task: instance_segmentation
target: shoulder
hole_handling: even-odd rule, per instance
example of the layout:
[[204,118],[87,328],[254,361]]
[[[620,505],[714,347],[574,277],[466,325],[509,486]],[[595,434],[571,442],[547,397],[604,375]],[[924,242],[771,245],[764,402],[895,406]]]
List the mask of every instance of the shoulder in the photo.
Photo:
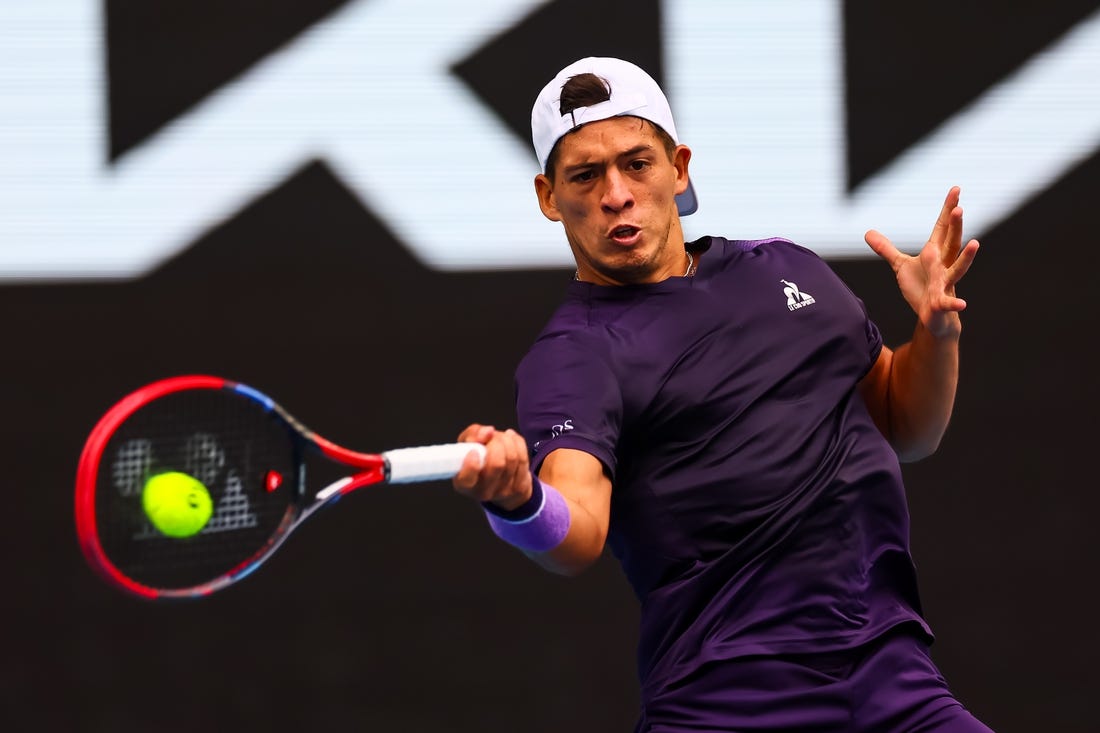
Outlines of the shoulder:
[[750,240],[720,240],[726,243],[729,250],[740,253],[763,254],[783,254],[795,257],[805,257],[820,260],[819,256],[812,250],[789,239],[781,237],[769,237],[769,238]]
[[778,268],[789,273],[801,272],[808,268],[812,270],[831,270],[827,263],[811,249],[784,237],[772,237],[761,239],[729,239],[713,236],[690,242],[689,248],[696,247],[695,251],[704,253],[703,260],[710,260],[708,270],[718,273],[741,276],[749,276],[753,273],[768,271]]
[[520,403],[544,398],[559,401],[569,397],[591,398],[594,393],[619,394],[618,382],[611,364],[610,349],[606,328],[588,323],[583,309],[566,303],[555,314],[516,366],[514,374],[516,397]]
[[605,350],[601,340],[595,337],[603,329],[577,330],[554,328],[548,326],[532,345],[520,361],[516,371],[516,377],[542,375],[549,371],[559,372],[563,370],[572,371],[582,370],[590,373],[599,370],[606,370]]
[[561,360],[584,356],[588,358],[605,355],[608,348],[607,312],[614,309],[616,301],[601,302],[599,297],[593,295],[586,283],[572,282],[562,303],[556,308],[540,331],[521,364],[545,359]]
[[730,239],[718,236],[706,236],[687,243],[685,248],[694,253],[704,253],[712,259],[735,260],[744,256],[777,255],[781,254],[794,257],[805,257],[815,259],[822,259],[811,249],[786,238],[777,236],[759,239]]

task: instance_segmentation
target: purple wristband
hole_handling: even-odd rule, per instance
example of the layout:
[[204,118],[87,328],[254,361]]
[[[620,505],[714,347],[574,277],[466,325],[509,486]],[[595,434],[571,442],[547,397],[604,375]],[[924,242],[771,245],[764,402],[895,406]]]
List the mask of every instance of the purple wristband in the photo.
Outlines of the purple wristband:
[[541,481],[532,473],[532,494],[529,500],[515,510],[505,511],[486,505],[485,512],[490,525],[497,536],[517,548],[538,552],[545,552],[559,545],[567,535],[570,525],[570,513],[564,497],[552,486]]

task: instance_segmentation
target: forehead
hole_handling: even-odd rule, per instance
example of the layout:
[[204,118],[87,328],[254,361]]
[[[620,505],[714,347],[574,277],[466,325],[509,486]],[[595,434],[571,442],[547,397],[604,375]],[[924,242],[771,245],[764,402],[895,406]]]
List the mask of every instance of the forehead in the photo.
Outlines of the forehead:
[[594,158],[612,157],[640,146],[649,146],[659,150],[661,142],[652,123],[641,118],[629,116],[620,116],[589,123],[565,135],[559,142],[558,154],[560,163],[566,165]]

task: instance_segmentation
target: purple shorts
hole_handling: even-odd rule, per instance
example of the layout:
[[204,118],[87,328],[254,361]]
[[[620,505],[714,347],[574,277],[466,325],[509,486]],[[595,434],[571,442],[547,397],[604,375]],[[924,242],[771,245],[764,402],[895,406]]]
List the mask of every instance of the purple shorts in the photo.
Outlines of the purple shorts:
[[741,658],[706,664],[680,685],[660,691],[647,702],[635,733],[747,733],[759,731],[797,731],[801,733],[993,733],[955,700],[930,657],[927,645],[901,628],[857,649],[838,652]]

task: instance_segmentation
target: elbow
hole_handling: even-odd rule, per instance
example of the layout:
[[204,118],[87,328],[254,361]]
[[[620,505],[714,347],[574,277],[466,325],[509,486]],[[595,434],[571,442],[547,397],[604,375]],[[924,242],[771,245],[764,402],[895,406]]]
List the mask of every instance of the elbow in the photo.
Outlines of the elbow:
[[950,417],[950,412],[944,414],[934,414],[910,415],[909,419],[902,420],[895,414],[892,429],[886,437],[901,463],[910,463],[919,461],[932,455],[937,451],[946,432]]
[[896,454],[900,463],[914,463],[929,457],[935,450],[895,450]]
[[932,436],[901,442],[894,442],[892,446],[900,463],[911,463],[919,461],[932,455],[938,450],[942,437],[942,433]]
[[572,552],[566,551],[560,547],[545,553],[528,553],[529,557],[541,567],[550,572],[565,577],[576,577],[592,566],[602,554],[602,546],[598,551]]

